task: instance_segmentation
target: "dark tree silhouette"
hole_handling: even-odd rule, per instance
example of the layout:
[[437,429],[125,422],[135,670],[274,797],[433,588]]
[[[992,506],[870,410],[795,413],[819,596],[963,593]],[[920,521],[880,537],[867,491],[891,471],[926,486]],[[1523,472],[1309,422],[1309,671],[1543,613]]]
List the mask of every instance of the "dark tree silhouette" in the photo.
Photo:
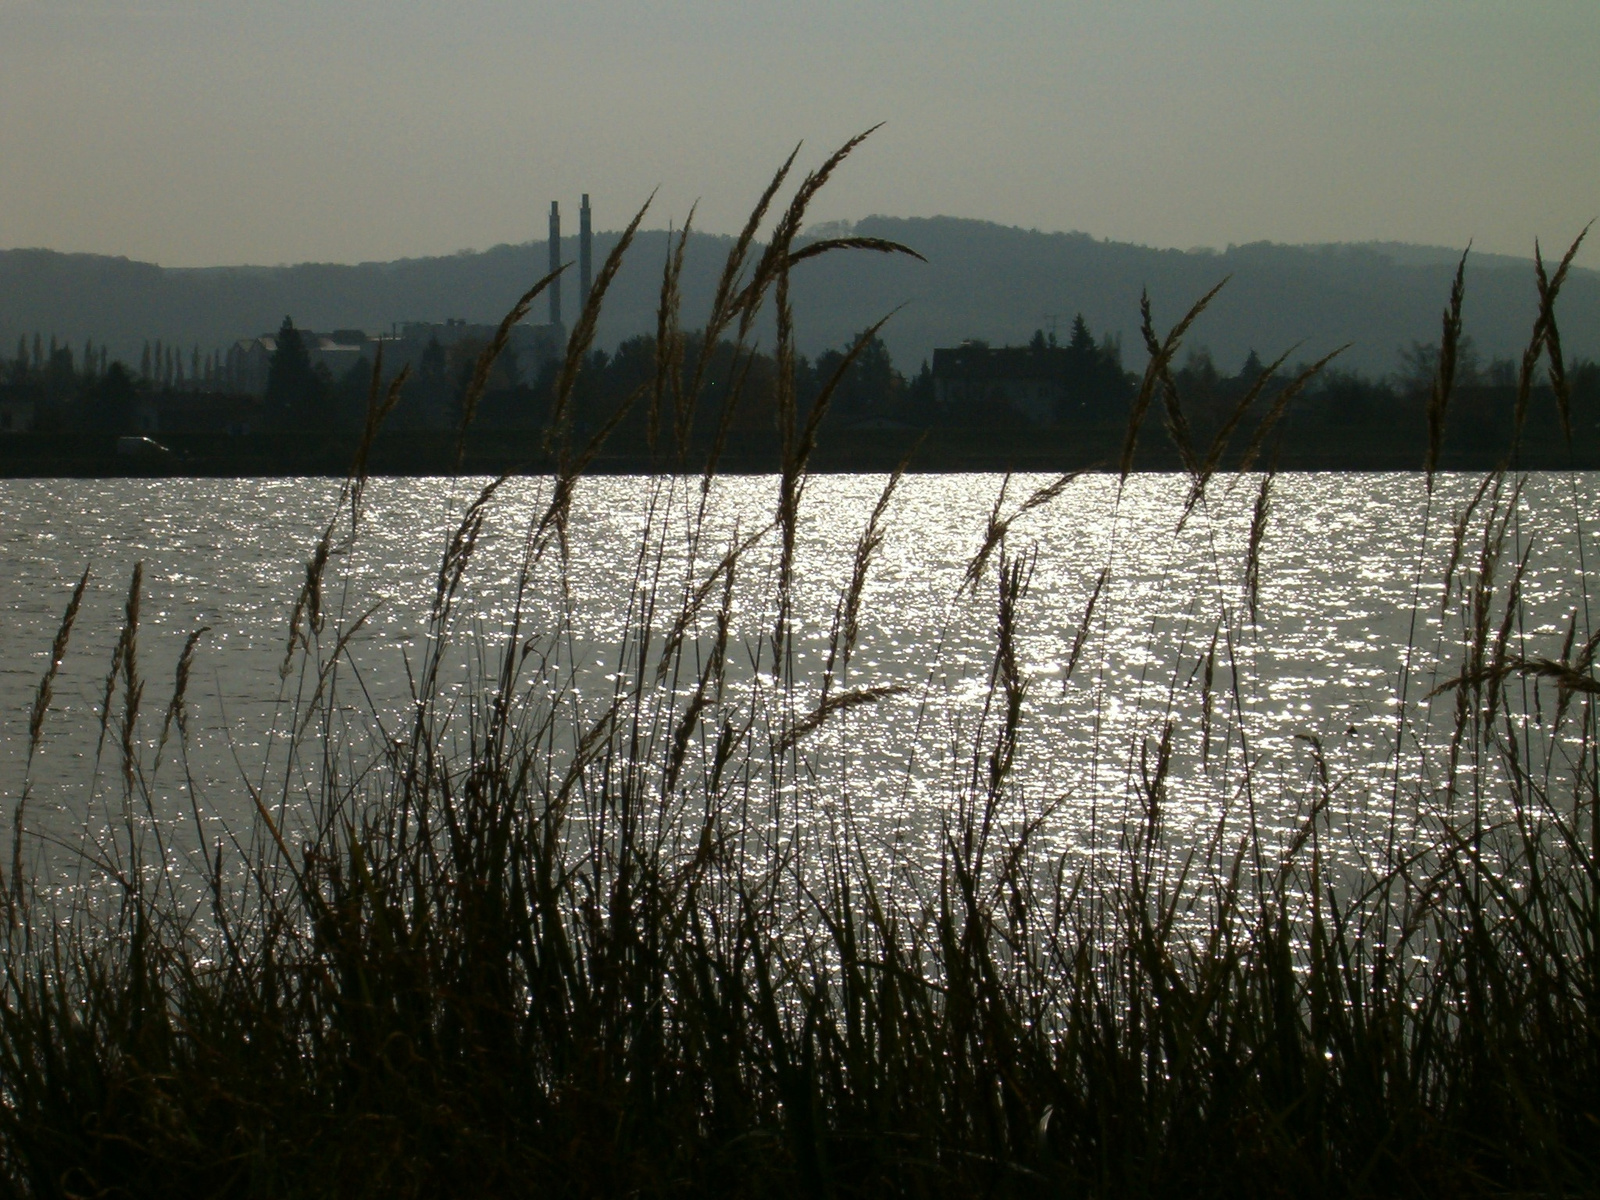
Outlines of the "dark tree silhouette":
[[111,364],[88,394],[85,415],[87,424],[96,431],[117,434],[129,433],[133,430],[138,391],[135,382],[127,368],[119,361]]
[[[895,369],[887,345],[875,334],[843,373],[831,401],[832,411],[840,418],[847,419],[885,412],[900,399],[905,382]],[[808,405],[838,370],[846,355],[846,349],[832,349],[820,354],[806,379],[801,380],[801,396]]]
[[51,392],[59,396],[72,391],[76,382],[76,373],[72,350],[65,345],[52,348],[46,374],[46,382]]
[[1092,361],[1097,348],[1093,337],[1081,312],[1075,315],[1067,346],[1070,352],[1085,362]]
[[1056,419],[1066,422],[1088,419],[1120,419],[1123,405],[1131,397],[1132,387],[1123,369],[1118,344],[1109,337],[1097,343],[1082,313],[1077,313],[1074,319],[1064,352],[1062,374],[1066,393]]
[[275,349],[270,359],[265,397],[267,408],[277,422],[290,429],[308,429],[322,424],[325,414],[322,403],[325,396],[325,381],[313,367],[302,334],[294,326],[290,317],[286,316],[276,336]]

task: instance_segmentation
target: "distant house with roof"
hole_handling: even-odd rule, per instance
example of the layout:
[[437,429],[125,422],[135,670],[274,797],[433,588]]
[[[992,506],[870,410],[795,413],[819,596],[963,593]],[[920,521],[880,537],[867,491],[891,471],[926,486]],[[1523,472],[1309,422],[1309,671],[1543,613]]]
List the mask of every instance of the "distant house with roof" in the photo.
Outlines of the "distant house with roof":
[[968,341],[955,348],[934,349],[932,369],[935,403],[947,407],[1008,406],[1038,425],[1053,424],[1066,395],[1064,362],[1065,349],[1050,347],[1041,352],[1025,347],[992,348],[983,342]]
[[[339,378],[363,357],[372,358],[376,339],[359,330],[337,330],[327,335],[307,330],[298,330],[313,366],[322,365],[333,378]],[[236,341],[226,352],[225,376],[232,388],[242,392],[259,395],[265,394],[272,357],[277,352],[277,334],[273,333]]]
[[1130,387],[1120,365],[1120,350],[1112,339],[1097,345],[1079,317],[1074,326],[1072,340],[1062,346],[1038,332],[1028,346],[992,347],[980,340],[967,341],[956,347],[934,349],[931,366],[934,403],[945,408],[981,414],[985,409],[1009,410],[1039,426],[1120,418]]

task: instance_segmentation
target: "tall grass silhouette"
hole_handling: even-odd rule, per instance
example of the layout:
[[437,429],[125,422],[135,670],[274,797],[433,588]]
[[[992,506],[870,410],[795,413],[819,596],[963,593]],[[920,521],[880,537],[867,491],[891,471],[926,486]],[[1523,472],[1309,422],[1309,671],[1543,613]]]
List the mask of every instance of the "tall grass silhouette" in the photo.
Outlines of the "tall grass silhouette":
[[[1519,625],[1528,545],[1513,451],[1458,514],[1438,606],[1456,624],[1441,656],[1450,737],[1427,736],[1428,704],[1399,687],[1393,793],[1381,845],[1353,844],[1352,806],[1317,739],[1303,743],[1305,801],[1286,839],[1258,827],[1256,774],[1238,648],[1252,633],[1269,564],[1272,479],[1223,470],[1228,454],[1250,469],[1307,373],[1252,389],[1211,447],[1193,448],[1168,365],[1210,294],[1163,337],[1143,309],[1150,356],[1117,474],[1126,483],[1143,420],[1157,395],[1190,474],[1177,522],[1210,520],[1223,481],[1256,491],[1245,563],[1213,562],[1236,587],[1217,613],[1199,689],[1172,687],[1195,711],[1125,753],[1106,744],[1093,852],[1065,852],[1049,833],[1064,803],[1018,786],[1017,762],[1051,755],[1026,735],[1034,689],[1019,652],[1037,552],[1019,531],[1073,503],[1070,475],[1008,507],[1003,486],[960,586],[992,611],[991,675],[969,755],[950,769],[948,810],[927,814],[932,848],[880,846],[811,751],[831,723],[863,721],[909,685],[862,674],[855,653],[899,470],[889,478],[850,554],[849,577],[829,611],[797,613],[796,546],[816,439],[839,375],[804,409],[795,395],[790,272],[823,252],[910,253],[869,239],[802,242],[805,211],[860,138],[803,178],[760,242],[796,156],[773,177],[731,252],[700,337],[685,333],[677,296],[687,222],[664,266],[653,377],[632,400],[679,455],[678,473],[649,481],[645,519],[625,559],[630,599],[621,631],[592,630],[571,578],[573,492],[619,411],[578,441],[570,407],[602,303],[643,209],[600,272],[566,351],[547,437],[560,465],[512,550],[514,606],[502,626],[484,628],[461,603],[506,477],[481,485],[441,550],[403,722],[352,721],[353,646],[371,611],[329,603],[333,578],[363,531],[366,451],[404,382],[376,371],[358,463],[307,563],[285,639],[290,747],[273,778],[249,785],[254,822],[182,865],[149,799],[160,764],[184,761],[184,696],[200,633],[187,640],[155,750],[142,738],[137,569],[99,715],[118,762],[92,782],[122,799],[120,823],[72,894],[49,895],[23,876],[27,808],[16,802],[0,1005],[0,1192],[18,1196],[1206,1195],[1594,1194],[1600,1166],[1600,784],[1595,630],[1578,580],[1565,637],[1549,647]],[[717,420],[726,431],[763,335],[771,336],[783,457],[771,513],[743,514],[731,535],[711,517],[720,435],[703,462],[687,457],[711,353],[728,345],[734,366]],[[1174,773],[1192,769],[1236,804],[1208,838],[1172,834]],[[1523,408],[1542,362],[1558,398],[1565,378],[1554,307],[1570,253],[1547,279],[1522,375]],[[1424,484],[1429,519],[1463,285],[1459,276],[1446,317]],[[1086,597],[1062,679],[1091,668],[1109,599],[1109,562]],[[87,573],[69,602],[33,712],[30,750],[46,736],[52,684],[82,605]],[[470,421],[506,332],[550,278],[522,297],[474,373],[463,412]],[[580,674],[581,644],[603,635],[615,660],[603,691]],[[819,666],[795,653],[800,620],[831,631]],[[1266,404],[1241,453],[1226,444]],[[1538,518],[1582,529],[1577,506]],[[1433,607],[1419,572],[1413,606]]]

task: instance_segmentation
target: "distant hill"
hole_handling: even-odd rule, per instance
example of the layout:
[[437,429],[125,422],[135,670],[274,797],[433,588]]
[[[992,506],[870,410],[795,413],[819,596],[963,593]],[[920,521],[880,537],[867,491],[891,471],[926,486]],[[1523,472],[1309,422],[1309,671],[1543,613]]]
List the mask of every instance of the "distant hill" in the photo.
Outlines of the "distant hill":
[[[905,242],[926,256],[928,263],[861,253],[814,260],[798,268],[795,297],[802,351],[812,354],[840,344],[889,310],[901,307],[884,332],[895,361],[908,374],[938,346],[973,338],[1016,344],[1055,321],[1062,335],[1080,310],[1095,332],[1121,333],[1130,366],[1143,360],[1137,332],[1139,290],[1149,288],[1158,324],[1174,322],[1194,299],[1227,274],[1233,278],[1190,336],[1190,347],[1208,347],[1225,369],[1235,368],[1251,348],[1270,357],[1298,342],[1306,359],[1351,341],[1344,365],[1377,377],[1394,370],[1401,345],[1435,339],[1458,250],[1390,243],[1293,246],[1258,243],[1215,252],[1165,250],[1095,239],[1082,233],[1044,233],[961,219],[871,217],[854,225],[855,232]],[[55,334],[77,348],[87,336],[135,362],[145,338],[213,348],[276,328],[286,313],[311,330],[360,327],[376,332],[406,319],[494,321],[542,271],[546,246],[541,242],[448,256],[380,263],[174,269],[112,257],[33,250],[0,251],[0,357],[11,357],[19,335]],[[1531,262],[1497,254],[1469,257],[1465,323],[1483,359],[1519,354],[1533,320],[1536,295]],[[598,332],[602,348],[652,327],[667,233],[641,233],[616,283]],[[1569,356],[1600,358],[1600,271],[1575,271],[1563,294],[1563,341]],[[683,280],[687,325],[700,322],[731,239],[706,235],[691,239]],[[615,234],[596,234],[597,260],[615,244]],[[575,282],[568,280],[565,303],[568,320],[575,308]]]

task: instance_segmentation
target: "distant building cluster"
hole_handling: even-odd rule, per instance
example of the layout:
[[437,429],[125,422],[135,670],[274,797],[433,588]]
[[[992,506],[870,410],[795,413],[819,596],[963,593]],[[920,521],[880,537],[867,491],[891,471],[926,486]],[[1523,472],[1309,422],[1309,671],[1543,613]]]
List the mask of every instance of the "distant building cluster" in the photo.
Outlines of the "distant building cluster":
[[[339,329],[326,333],[298,330],[313,366],[325,369],[331,379],[343,379],[355,365],[364,362],[370,367],[381,349],[386,375],[408,366],[418,370],[431,344],[447,351],[469,343],[477,347],[489,345],[498,327],[455,318],[440,322],[398,322],[390,334],[373,334],[357,329]],[[565,330],[559,325],[522,323],[512,327],[506,349],[520,382],[533,382],[548,363],[556,361],[564,350]],[[226,350],[224,376],[229,389],[258,396],[266,392],[271,362],[278,349],[276,332],[239,340]]]
[[1066,349],[1050,346],[1041,351],[1023,347],[992,348],[982,343],[967,342],[958,347],[933,350],[932,369],[935,403],[945,407],[1004,404],[1010,406],[1036,424],[1052,424],[1068,397],[1069,377]]
[[[458,317],[440,321],[395,321],[386,332],[344,327],[321,332],[297,327],[287,317],[277,331],[244,337],[213,353],[158,340],[144,345],[138,364],[107,363],[106,346],[86,342],[80,355],[53,339],[22,339],[9,366],[0,359],[0,434],[50,427],[115,427],[135,437],[175,431],[235,435],[358,419],[364,408],[368,374],[380,357],[388,379],[409,366],[413,376],[390,420],[404,428],[446,428],[460,420],[460,400],[478,356],[495,338],[499,327]],[[907,428],[955,422],[1041,427],[1109,419],[1126,402],[1130,388],[1114,338],[1097,343],[1079,316],[1065,345],[1039,331],[1028,345],[995,347],[976,340],[937,350],[913,384],[896,372],[879,338],[852,363],[836,352],[825,352],[811,369],[810,393],[819,393],[822,379],[840,370],[833,407],[851,428]],[[534,386],[565,353],[568,330],[563,311],[560,203],[552,200],[548,215],[549,269],[553,276],[545,291],[546,321],[514,324],[491,381],[491,390],[511,395],[518,386]],[[580,206],[576,289],[579,314],[587,307],[594,281],[591,198],[585,193]],[[633,349],[621,354],[618,379],[606,380],[603,355],[590,389],[631,388]],[[498,414],[501,420],[524,420],[521,409]]]
[[[442,322],[398,321],[387,334],[340,328],[327,333],[299,330],[313,366],[324,368],[331,379],[342,379],[359,361],[374,362],[380,348],[387,373],[408,366],[419,371],[432,344],[449,351],[469,345],[480,347],[491,343],[499,327],[455,317]],[[512,327],[505,352],[518,382],[532,383],[546,367],[564,354],[567,331],[562,312],[562,280],[558,276],[547,288],[548,321],[542,325],[525,321]],[[277,350],[277,334],[269,333],[239,340],[227,349],[218,374],[229,389],[260,396],[266,392],[271,361]],[[592,286],[593,242],[590,196],[583,194],[580,209],[578,301],[580,313],[587,304]],[[561,219],[559,202],[552,200],[549,215],[549,270],[554,274],[561,266]]]
[[1080,315],[1065,346],[1039,332],[1028,345],[996,348],[978,340],[934,351],[931,366],[933,402],[943,410],[970,412],[1009,410],[1036,426],[1120,419],[1130,386],[1122,367],[1120,347],[1112,338],[1096,343]]

